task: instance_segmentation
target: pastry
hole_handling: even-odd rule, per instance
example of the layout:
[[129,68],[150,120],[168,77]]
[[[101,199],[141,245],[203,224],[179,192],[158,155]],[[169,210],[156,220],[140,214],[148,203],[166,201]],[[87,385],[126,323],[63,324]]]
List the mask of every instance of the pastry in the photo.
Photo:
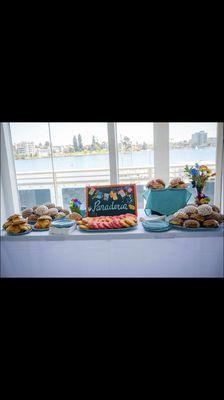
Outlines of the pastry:
[[135,219],[128,217],[130,218],[126,217],[128,218],[124,218],[124,222],[125,222],[130,226],[132,227],[136,225],[135,221],[133,220]]
[[21,220],[13,222],[6,230],[7,233],[14,234],[22,233],[27,231],[31,231],[32,230],[31,226],[27,224],[27,220],[25,219],[21,219]]
[[183,224],[183,220],[179,218],[174,217],[168,222],[173,225],[182,226]]
[[14,214],[9,217],[8,218],[3,225],[3,229],[5,229],[6,230],[11,224],[12,226],[12,223],[16,221],[20,221],[22,218],[20,214]]
[[211,214],[205,217],[206,220],[216,220],[219,224],[223,222],[223,218],[222,214],[213,211]]
[[60,212],[62,212],[66,215],[71,214],[69,213],[71,212],[66,209],[61,209]]
[[198,228],[200,227],[200,223],[199,222],[195,220],[190,219],[185,221],[184,220],[183,227],[188,228]]
[[184,219],[185,220],[189,219],[189,218],[188,214],[182,211],[183,212],[179,211],[181,212],[176,212],[174,216],[176,217],[174,218]]
[[6,230],[11,224],[12,226],[12,221],[6,221],[3,225],[3,229],[5,229]]
[[65,217],[66,216],[65,213],[61,212],[58,212],[54,217],[55,220],[61,219]]
[[25,218],[29,217],[29,215],[33,214],[33,208],[26,208],[26,209],[22,211],[22,217]]
[[7,227],[6,232],[12,234],[17,234],[21,232],[20,230],[20,226],[16,226],[10,225],[11,226]]
[[14,214],[10,216],[10,218],[9,216],[7,220],[9,221],[13,220],[11,221],[17,220],[21,218],[21,214]]
[[55,208],[49,208],[46,214],[47,215],[51,215],[49,216],[54,217],[57,213],[58,215],[58,209],[54,207]]
[[28,222],[36,222],[38,218],[38,215],[33,213],[34,214],[29,215],[28,218]]
[[12,224],[13,226],[17,226],[25,224],[27,224],[27,219],[20,218],[22,219],[13,222]]
[[122,226],[122,227],[127,228],[130,226],[130,225],[126,223],[123,219],[119,219],[121,220],[119,221]]
[[205,220],[205,216],[201,215],[197,213],[193,213],[195,214],[190,214],[190,218],[191,220],[195,220],[199,222],[203,222]]
[[78,226],[80,227],[78,228],[83,229],[88,229],[90,228],[86,225],[82,224]]
[[105,230],[127,228],[132,227],[137,225],[137,219],[135,215],[129,214],[127,214],[129,213],[118,216],[109,216],[91,217],[87,217],[80,219],[82,220],[77,221],[77,225],[79,225],[80,229],[84,229],[86,228],[92,230]]
[[220,209],[216,206],[215,205],[211,205],[213,211],[219,213],[220,213]]
[[197,207],[193,205],[188,205],[184,207],[183,212],[190,214],[193,214],[198,213],[198,207]]
[[203,223],[203,227],[214,228],[218,228],[219,226],[219,224],[216,220],[212,219],[207,219],[209,220],[205,220]]
[[73,212],[69,214],[68,217],[69,219],[78,221],[82,220],[82,217],[79,213]]
[[211,206],[207,204],[204,204],[197,207],[197,209],[199,214],[202,215],[206,216],[211,214],[213,211],[212,207]]
[[35,211],[36,214],[40,216],[41,216],[47,213],[48,211],[48,207],[44,206],[46,205],[42,205],[38,207],[37,208]]
[[152,180],[148,182],[146,186],[147,188],[156,189],[164,189],[165,187],[165,183],[160,179],[154,179],[156,180]]
[[46,202],[48,203],[44,203],[44,204],[48,209],[55,208],[55,204],[54,203]]
[[39,217],[35,225],[34,226],[35,229],[45,229],[49,228],[49,227],[51,224],[52,219],[51,217],[47,215],[42,215],[44,216]]
[[172,188],[186,188],[187,186],[188,185],[183,182],[185,181],[182,181],[182,179],[178,177],[179,178],[175,178],[170,181],[170,183],[169,187]]
[[61,206],[55,206],[55,208],[57,208],[59,212],[63,209]]

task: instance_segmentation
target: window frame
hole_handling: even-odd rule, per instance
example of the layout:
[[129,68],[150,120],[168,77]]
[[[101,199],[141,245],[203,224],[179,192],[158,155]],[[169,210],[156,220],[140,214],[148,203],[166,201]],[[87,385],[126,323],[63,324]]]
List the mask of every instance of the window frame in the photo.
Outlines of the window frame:
[[[3,164],[1,170],[1,186],[3,190],[3,195],[5,211],[1,214],[10,214],[10,212],[19,212],[19,196],[17,184],[15,164],[13,153],[13,148],[10,123],[1,123],[1,160],[3,160]],[[169,123],[157,123],[153,123],[154,145],[154,164],[155,176],[161,177],[167,184],[169,181],[169,171],[170,167],[169,160]],[[224,126],[223,122],[217,122],[217,129],[216,162],[216,172],[214,201],[217,206],[223,208],[223,192],[224,144]],[[110,179],[111,184],[115,184],[119,183],[118,143],[117,138],[117,122],[107,122],[107,128],[109,157]],[[50,123],[48,123],[49,129],[49,136],[50,134]],[[54,168],[52,172],[54,174]]]

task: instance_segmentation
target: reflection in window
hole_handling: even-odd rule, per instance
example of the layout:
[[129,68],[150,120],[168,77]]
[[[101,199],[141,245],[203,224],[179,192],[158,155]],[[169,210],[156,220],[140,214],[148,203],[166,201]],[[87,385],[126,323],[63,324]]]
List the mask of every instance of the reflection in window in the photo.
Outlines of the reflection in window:
[[[184,168],[186,164],[193,165],[196,163],[208,165],[215,172],[216,156],[216,147],[217,127],[217,123],[169,123],[169,135],[170,141],[169,148],[170,170],[170,179],[174,177],[180,176],[187,182],[189,181],[184,172]],[[214,179],[206,183],[206,194],[210,196],[212,203],[214,200],[214,185],[215,179]],[[194,196],[194,188],[193,190],[189,184],[189,188],[191,191]],[[193,197],[189,200],[192,201]]]
[[[107,123],[10,123],[18,187],[20,198],[21,207],[30,207],[31,203],[35,205],[43,203],[47,195],[47,201],[52,201],[58,205],[64,205],[65,209],[69,207],[67,200],[68,195],[76,190],[81,191],[80,197],[83,197],[84,189],[87,184],[109,184],[110,180],[107,127]],[[63,194],[65,193],[68,188],[66,199]],[[62,189],[66,189],[63,193]]]
[[97,185],[110,183],[108,142],[107,123],[50,123],[50,131],[52,143],[52,150],[55,175],[56,189],[56,194],[58,199],[58,203],[63,205],[68,209],[69,200],[73,197],[77,197],[84,200],[81,202],[85,203],[85,198],[84,193],[86,185],[91,184]]
[[138,205],[139,209],[144,207],[142,193],[144,186],[154,175],[154,170],[153,127],[153,123],[117,123],[117,136],[118,144],[119,166],[119,183],[128,182],[132,182],[137,184]]
[[18,190],[21,209],[43,203],[44,201],[55,201],[52,162],[50,156],[50,148],[49,129],[47,123],[10,123],[11,135],[12,139]]

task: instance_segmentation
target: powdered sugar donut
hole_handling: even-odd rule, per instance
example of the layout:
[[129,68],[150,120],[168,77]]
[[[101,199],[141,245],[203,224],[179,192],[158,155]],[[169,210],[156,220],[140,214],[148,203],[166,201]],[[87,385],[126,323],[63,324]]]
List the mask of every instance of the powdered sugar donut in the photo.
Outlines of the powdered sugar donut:
[[54,207],[55,208],[52,208],[48,209],[47,214],[47,215],[51,215],[49,216],[54,217],[57,213],[58,215],[58,209]]
[[180,209],[172,215],[175,217],[177,216],[177,214],[184,212],[185,212],[183,208]]
[[198,208],[197,209],[199,214],[204,216],[212,214],[213,210],[211,206],[207,204],[205,204],[198,206]]
[[48,210],[48,208],[44,205],[42,205],[38,207],[37,208],[35,211],[36,214],[42,216],[42,215],[47,214]]
[[186,205],[188,206],[184,207],[183,212],[190,214],[193,214],[198,212],[198,207],[197,207],[193,205]]

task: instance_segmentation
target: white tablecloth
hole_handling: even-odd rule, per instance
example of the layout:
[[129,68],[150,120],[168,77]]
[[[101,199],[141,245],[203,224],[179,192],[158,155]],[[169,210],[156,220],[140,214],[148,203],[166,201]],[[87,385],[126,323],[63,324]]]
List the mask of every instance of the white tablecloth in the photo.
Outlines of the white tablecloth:
[[68,237],[62,237],[50,236],[48,232],[33,232],[27,235],[14,237],[8,236],[5,232],[1,232],[1,276],[6,277],[223,277],[223,230],[206,232],[190,232],[173,230],[162,233],[149,233],[144,231],[140,223],[138,229],[134,231],[125,232],[97,233],[85,233],[76,231]]

